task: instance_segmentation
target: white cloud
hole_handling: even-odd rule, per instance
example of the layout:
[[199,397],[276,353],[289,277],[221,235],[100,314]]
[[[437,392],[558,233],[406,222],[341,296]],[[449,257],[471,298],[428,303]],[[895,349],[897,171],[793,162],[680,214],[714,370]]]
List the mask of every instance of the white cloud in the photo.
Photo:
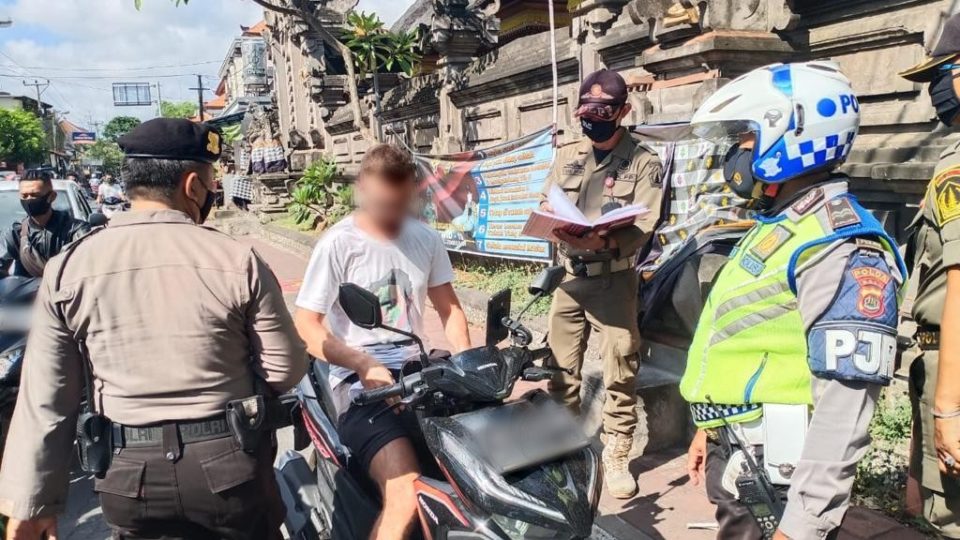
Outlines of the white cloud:
[[[33,88],[23,86],[21,79],[49,78],[53,85],[43,93],[43,99],[62,109],[70,111],[69,118],[82,125],[92,120],[103,122],[116,115],[127,114],[148,118],[154,115],[154,108],[117,108],[112,105],[111,82],[118,81],[160,82],[164,100],[196,100],[196,92],[188,89],[196,84],[196,77],[171,77],[167,75],[198,73],[207,76],[203,81],[207,87],[216,87],[216,74],[233,38],[239,34],[241,25],[252,25],[262,18],[262,10],[249,0],[194,0],[186,6],[176,7],[168,0],[144,0],[142,11],[134,9],[134,0],[15,0],[0,9],[14,21],[14,27],[0,31],[0,50],[9,57],[0,57],[0,73],[23,75],[22,78],[0,77],[0,88],[11,93],[33,93]],[[133,70],[129,68],[170,65],[184,66],[149,70]],[[191,66],[184,65],[216,60],[217,62]]]
[[[196,92],[188,89],[196,85],[196,77],[170,77],[166,75],[201,73],[207,87],[216,87],[216,74],[231,42],[240,32],[240,25],[252,25],[262,18],[262,9],[250,0],[191,0],[187,6],[174,7],[172,0],[144,0],[141,12],[134,9],[134,0],[0,0],[0,14],[14,19],[14,26],[0,32],[0,64],[0,82],[0,90],[33,96],[34,88],[22,86],[23,79],[49,78],[53,84],[43,93],[43,98],[61,110],[70,110],[69,118],[82,126],[92,121],[103,122],[117,115],[129,114],[146,119],[154,116],[154,107],[118,108],[112,105],[111,83],[118,81],[160,82],[163,100],[196,100]],[[389,26],[412,4],[414,0],[361,0],[357,9],[376,12]],[[130,69],[166,65],[183,66],[149,70]],[[216,62],[190,66],[185,65],[209,61]]]

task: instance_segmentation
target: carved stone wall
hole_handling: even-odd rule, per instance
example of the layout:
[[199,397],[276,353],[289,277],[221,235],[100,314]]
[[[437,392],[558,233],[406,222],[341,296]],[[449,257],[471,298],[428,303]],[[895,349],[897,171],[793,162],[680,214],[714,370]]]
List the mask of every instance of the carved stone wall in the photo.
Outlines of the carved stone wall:
[[[562,139],[577,137],[579,129],[572,116],[578,81],[585,71],[605,66],[622,72],[631,85],[634,123],[685,122],[710,93],[744,72],[772,62],[827,58],[838,61],[862,100],[863,127],[847,167],[862,201],[888,214],[890,229],[898,230],[913,210],[903,204],[917,201],[945,140],[944,133],[934,131],[937,124],[923,86],[901,80],[895,73],[919,61],[936,39],[955,0],[606,0],[583,0],[573,11],[573,24],[557,30],[557,50],[560,91],[559,127]],[[486,12],[471,12],[465,0],[435,0],[433,8],[439,11],[435,26],[441,71],[408,80],[384,94],[382,119],[386,139],[403,143],[417,152],[448,152],[492,145],[540,129],[552,120],[549,34],[526,36],[497,47],[492,41],[496,26],[489,18],[492,3],[484,4]],[[277,70],[277,100],[281,105],[281,126],[294,125],[298,130],[321,125],[327,151],[352,164],[370,141],[360,141],[349,122],[337,82],[312,95],[298,89],[296,73],[303,70],[302,48],[292,47],[283,54],[271,51]]]

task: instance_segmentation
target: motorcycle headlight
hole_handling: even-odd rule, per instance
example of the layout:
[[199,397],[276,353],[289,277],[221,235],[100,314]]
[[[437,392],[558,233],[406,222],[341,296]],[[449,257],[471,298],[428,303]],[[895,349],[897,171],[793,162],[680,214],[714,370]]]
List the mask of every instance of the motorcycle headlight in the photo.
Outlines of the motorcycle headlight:
[[491,514],[492,521],[510,538],[516,540],[549,540],[561,538],[556,531],[548,529],[523,521],[496,514]]

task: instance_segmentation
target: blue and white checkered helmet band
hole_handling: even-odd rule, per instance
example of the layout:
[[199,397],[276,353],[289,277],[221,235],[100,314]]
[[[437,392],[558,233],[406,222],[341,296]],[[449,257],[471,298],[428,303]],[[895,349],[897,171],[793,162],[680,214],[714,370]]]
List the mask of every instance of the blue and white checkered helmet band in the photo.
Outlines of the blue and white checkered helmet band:
[[799,158],[803,166],[809,168],[824,164],[837,159],[845,158],[848,154],[856,135],[856,131],[848,131],[837,135],[831,135],[788,146],[787,151],[788,158],[793,159]]

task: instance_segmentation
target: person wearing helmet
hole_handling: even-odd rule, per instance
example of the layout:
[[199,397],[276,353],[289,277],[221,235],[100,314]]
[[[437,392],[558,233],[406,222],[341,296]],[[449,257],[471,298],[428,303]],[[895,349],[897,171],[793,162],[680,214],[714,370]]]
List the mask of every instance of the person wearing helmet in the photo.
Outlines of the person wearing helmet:
[[699,429],[688,453],[688,469],[694,483],[705,482],[709,498],[716,504],[720,538],[789,538],[795,540],[824,538],[839,526],[848,506],[857,463],[869,445],[868,427],[881,388],[891,382],[895,361],[899,302],[907,270],[893,242],[880,223],[849,194],[847,178],[835,172],[848,156],[859,127],[859,104],[848,80],[831,61],[761,67],[724,86],[699,108],[692,121],[696,133],[736,141],[725,158],[724,177],[737,194],[757,200],[758,218],[717,277],[700,318],[680,387]]
[[660,160],[654,152],[636,141],[622,124],[631,109],[624,79],[614,71],[601,70],[587,76],[581,84],[576,115],[586,138],[560,148],[545,184],[541,209],[552,212],[546,198],[553,186],[559,187],[591,221],[622,205],[641,204],[652,210],[633,225],[614,230],[604,235],[593,233],[578,238],[558,230],[558,260],[567,270],[565,281],[554,295],[549,318],[549,342],[558,366],[565,369],[549,382],[550,393],[576,414],[580,413],[581,372],[587,341],[592,330],[601,337],[600,351],[606,395],[602,410],[605,447],[602,456],[607,490],[614,497],[624,499],[634,496],[638,489],[636,480],[629,470],[629,455],[637,422],[636,376],[639,365],[640,339],[637,318],[638,275],[635,271],[638,253],[646,243],[658,220],[662,193]]
[[[921,352],[910,366],[910,391],[913,408],[914,428],[910,474],[920,483],[924,516],[945,538],[960,538],[960,480],[960,360],[960,343],[956,340],[960,332],[960,141],[949,145],[941,156],[920,211],[911,227],[912,234],[908,251],[920,278],[912,315],[918,326],[916,340]],[[929,94],[941,122],[948,127],[960,126],[960,39],[960,13],[947,21],[940,40],[929,59],[900,75],[911,81],[929,83]]]

